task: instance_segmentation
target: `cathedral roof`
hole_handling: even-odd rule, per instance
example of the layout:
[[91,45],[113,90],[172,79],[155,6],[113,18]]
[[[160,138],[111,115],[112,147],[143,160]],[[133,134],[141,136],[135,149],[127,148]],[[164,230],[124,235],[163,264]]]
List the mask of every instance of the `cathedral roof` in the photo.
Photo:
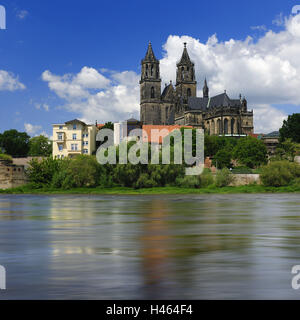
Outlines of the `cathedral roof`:
[[186,46],[186,43],[184,43],[184,50],[181,58],[178,64],[176,65],[193,65],[193,63],[190,59]]
[[155,56],[153,51],[151,42],[149,42],[149,43],[146,55],[143,61],[156,62],[157,60]]
[[173,88],[172,81],[170,84],[165,87],[161,96],[163,100],[165,98],[170,94],[172,95],[174,92],[174,86]]
[[223,93],[216,96],[209,98],[204,98],[190,97],[188,101],[189,108],[195,110],[200,110],[204,111],[208,109],[208,108],[219,107],[233,107],[238,105],[240,107],[241,103],[239,99],[230,99],[226,93]]

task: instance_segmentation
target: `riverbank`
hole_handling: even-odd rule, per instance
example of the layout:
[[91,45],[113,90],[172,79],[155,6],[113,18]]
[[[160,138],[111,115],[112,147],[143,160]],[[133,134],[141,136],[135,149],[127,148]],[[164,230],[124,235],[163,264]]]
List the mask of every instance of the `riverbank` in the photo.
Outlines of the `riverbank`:
[[280,187],[267,187],[260,185],[245,185],[241,186],[224,187],[220,188],[213,186],[205,188],[192,188],[170,187],[165,187],[147,188],[137,189],[122,187],[103,188],[99,187],[95,188],[77,188],[65,190],[61,189],[49,188],[34,189],[29,186],[24,186],[12,189],[0,190],[0,194],[92,194],[90,195],[99,194],[131,195],[146,194],[159,194],[157,195],[166,194],[218,194],[251,193],[296,193],[300,192],[300,185],[295,185]]

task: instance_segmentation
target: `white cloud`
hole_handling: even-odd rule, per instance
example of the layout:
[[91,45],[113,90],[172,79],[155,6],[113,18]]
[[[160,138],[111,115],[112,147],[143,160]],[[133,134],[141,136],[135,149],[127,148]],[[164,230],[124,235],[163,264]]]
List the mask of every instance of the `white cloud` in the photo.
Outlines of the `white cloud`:
[[10,91],[23,90],[26,88],[25,85],[20,82],[17,76],[16,76],[12,73],[4,70],[0,70],[0,91]]
[[262,31],[266,31],[267,29],[265,25],[259,25],[255,26],[251,26],[251,29],[254,30]]
[[26,123],[24,124],[25,130],[30,136],[33,136],[37,134],[42,128],[42,126],[38,125],[33,125],[29,123]]
[[49,88],[53,91],[60,97],[66,100],[65,108],[70,111],[79,113],[82,120],[89,122],[93,122],[98,119],[98,122],[115,121],[123,120],[131,114],[138,116],[139,104],[139,77],[135,72],[127,71],[119,73],[115,72],[111,73],[111,79],[109,79],[93,68],[85,67],[76,75],[71,74],[60,76],[54,75],[49,71],[45,71],[42,75],[42,79],[48,83]]
[[17,18],[21,20],[25,19],[28,15],[30,13],[26,10],[21,10],[17,12]]
[[[256,132],[266,132],[278,129],[282,125],[282,121],[287,115],[282,111],[276,108],[276,105],[300,105],[300,15],[285,17],[281,15],[276,23],[281,19],[283,26],[280,31],[276,32],[269,30],[264,32],[256,42],[249,36],[242,40],[230,39],[221,43],[214,33],[206,42],[187,36],[170,35],[163,46],[164,52],[161,61],[161,69],[162,83],[176,80],[176,63],[181,57],[184,42],[188,43],[188,51],[195,64],[198,83],[198,96],[202,96],[202,88],[204,77],[207,77],[211,95],[222,93],[226,89],[231,98],[237,98],[240,92],[247,97],[249,109],[254,109]],[[104,69],[100,71],[85,66],[78,74],[55,75],[46,70],[41,77],[47,82],[50,89],[67,102],[64,107],[68,110],[78,113],[83,120],[92,122],[96,119],[100,122],[121,120],[132,114],[138,118],[139,106],[139,75],[132,71],[114,72]],[[256,26],[255,29],[264,30],[264,26]],[[109,77],[102,74],[106,72]]]

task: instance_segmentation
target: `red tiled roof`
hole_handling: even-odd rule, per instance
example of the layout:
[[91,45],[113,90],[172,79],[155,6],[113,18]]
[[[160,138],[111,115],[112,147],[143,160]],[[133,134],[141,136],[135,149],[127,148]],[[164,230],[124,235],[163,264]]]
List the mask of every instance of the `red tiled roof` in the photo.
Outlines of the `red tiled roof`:
[[97,124],[97,128],[100,129],[106,124]]
[[146,142],[148,141],[150,143],[152,142],[161,144],[164,138],[170,134],[174,130],[182,128],[182,127],[187,128],[194,128],[191,126],[171,125],[143,125],[142,128],[144,131],[143,141]]

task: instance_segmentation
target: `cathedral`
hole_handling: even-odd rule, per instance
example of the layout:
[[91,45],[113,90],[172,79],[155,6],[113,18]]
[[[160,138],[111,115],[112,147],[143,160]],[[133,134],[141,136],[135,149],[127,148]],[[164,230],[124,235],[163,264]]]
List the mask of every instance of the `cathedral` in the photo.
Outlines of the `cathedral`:
[[153,51],[151,43],[149,43],[148,49],[145,57],[142,61],[142,68],[140,86],[140,108],[141,122],[146,125],[174,125],[191,126],[204,129],[207,134],[214,135],[247,135],[253,133],[253,111],[248,111],[246,99],[240,96],[239,99],[230,99],[226,92],[212,97],[209,96],[209,88],[205,78],[203,90],[203,97],[197,97],[197,84],[195,76],[195,69],[194,64],[190,59],[185,42],[182,56],[177,65],[176,83],[174,88],[172,81],[168,85],[166,84],[162,93],[160,73],[160,62],[156,58]]

